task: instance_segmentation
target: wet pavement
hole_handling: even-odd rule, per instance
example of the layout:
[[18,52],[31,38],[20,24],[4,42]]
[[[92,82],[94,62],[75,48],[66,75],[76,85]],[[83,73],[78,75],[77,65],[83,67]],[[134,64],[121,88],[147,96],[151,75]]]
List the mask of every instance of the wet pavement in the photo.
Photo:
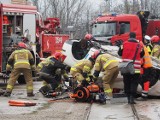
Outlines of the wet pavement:
[[[34,82],[34,87],[35,97],[27,97],[26,90],[26,86],[24,85],[20,85],[16,84],[11,96],[7,98],[5,97],[0,96],[0,119],[5,120],[34,120],[32,119],[40,120],[44,119],[45,120],[94,120],[137,120],[135,119],[142,120],[159,120],[160,118],[160,100],[156,99],[152,100],[150,99],[146,101],[136,101],[137,103],[138,104],[134,105],[135,111],[128,103],[127,105],[127,101],[125,97],[121,98],[114,98],[110,101],[109,101],[104,105],[102,105],[98,103],[79,103],[72,100],[64,100],[51,102],[47,102],[52,99],[50,98],[44,98],[38,91],[42,84],[42,82]],[[27,100],[32,101],[37,103],[37,105],[36,106],[28,107],[21,107],[9,106],[8,103],[9,100]],[[137,112],[136,116],[135,112]]]

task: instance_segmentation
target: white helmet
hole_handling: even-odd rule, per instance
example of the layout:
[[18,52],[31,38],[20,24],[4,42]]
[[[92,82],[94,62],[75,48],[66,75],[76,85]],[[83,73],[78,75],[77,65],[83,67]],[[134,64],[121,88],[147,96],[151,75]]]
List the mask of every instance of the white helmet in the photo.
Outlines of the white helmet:
[[150,41],[151,41],[151,37],[147,35],[144,36],[145,40]]

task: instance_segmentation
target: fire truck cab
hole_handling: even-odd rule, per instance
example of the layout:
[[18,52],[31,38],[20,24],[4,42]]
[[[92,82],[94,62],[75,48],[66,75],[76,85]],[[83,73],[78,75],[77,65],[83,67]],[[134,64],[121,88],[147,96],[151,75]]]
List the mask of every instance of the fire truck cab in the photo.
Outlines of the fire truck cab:
[[141,41],[143,41],[143,36],[146,34],[151,36],[156,34],[160,36],[160,31],[159,33],[160,27],[160,20],[154,20],[148,19],[149,13],[149,11],[140,11],[136,13],[138,14],[132,15],[134,14],[117,14],[115,13],[107,15],[102,15],[97,18],[93,21],[92,28],[92,35],[100,42],[106,44],[110,44],[114,45],[116,41],[120,41],[118,40],[124,41],[128,40],[130,31],[131,32],[135,32],[136,34],[136,38]]

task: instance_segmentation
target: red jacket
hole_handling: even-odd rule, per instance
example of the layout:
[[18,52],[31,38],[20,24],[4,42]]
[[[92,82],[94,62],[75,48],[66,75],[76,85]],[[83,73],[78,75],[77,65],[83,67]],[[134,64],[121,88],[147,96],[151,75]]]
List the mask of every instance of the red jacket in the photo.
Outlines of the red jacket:
[[133,61],[134,56],[137,48],[138,43],[139,45],[138,52],[137,53],[134,64],[135,72],[136,73],[140,73],[141,65],[141,59],[140,54],[142,50],[143,46],[136,40],[135,39],[131,39],[131,40],[124,42],[123,46],[122,59],[123,62],[132,61]]

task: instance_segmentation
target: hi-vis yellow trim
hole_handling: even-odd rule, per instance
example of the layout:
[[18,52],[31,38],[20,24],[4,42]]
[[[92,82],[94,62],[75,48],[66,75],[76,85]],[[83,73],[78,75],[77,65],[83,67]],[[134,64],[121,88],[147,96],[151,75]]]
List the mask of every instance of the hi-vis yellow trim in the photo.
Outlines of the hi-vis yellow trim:
[[108,89],[103,92],[107,93],[111,93],[112,91],[112,89]]
[[43,67],[42,64],[38,64],[38,67],[41,68]]
[[100,59],[106,62],[107,60],[107,59],[103,57]]
[[11,89],[12,91],[13,87],[12,85],[11,85],[7,85],[7,89]]
[[76,73],[77,69],[75,68],[71,68],[71,71],[75,71]]
[[156,48],[151,51],[154,52],[155,52],[159,50],[160,49]]
[[29,62],[17,62],[13,65],[22,64],[26,64],[30,65]]
[[89,76],[88,78],[87,76],[86,81],[88,81],[89,83],[90,79]]
[[95,66],[98,67],[101,65],[99,63],[95,63]]
[[27,89],[29,90],[33,90],[33,87],[32,86],[28,86]]
[[83,64],[83,62],[79,62],[81,63],[78,63],[74,66],[79,66]]
[[90,67],[86,66],[84,66],[84,70],[88,72],[90,72]]
[[106,69],[109,64],[113,62],[117,62],[117,60],[109,60],[107,63],[107,65],[106,63],[103,69]]

